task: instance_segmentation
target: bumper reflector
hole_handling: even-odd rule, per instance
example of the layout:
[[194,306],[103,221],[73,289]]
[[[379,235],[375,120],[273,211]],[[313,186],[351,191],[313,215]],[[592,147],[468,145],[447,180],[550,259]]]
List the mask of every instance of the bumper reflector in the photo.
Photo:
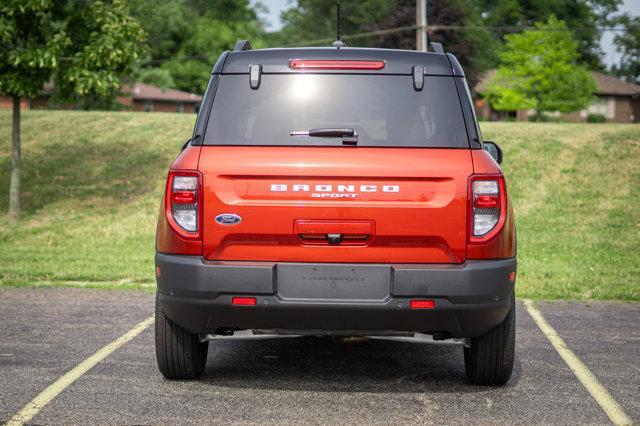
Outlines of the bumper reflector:
[[410,308],[413,309],[434,309],[436,305],[434,300],[411,300],[410,303]]
[[232,297],[232,305],[237,306],[255,306],[257,302],[256,298],[254,297]]

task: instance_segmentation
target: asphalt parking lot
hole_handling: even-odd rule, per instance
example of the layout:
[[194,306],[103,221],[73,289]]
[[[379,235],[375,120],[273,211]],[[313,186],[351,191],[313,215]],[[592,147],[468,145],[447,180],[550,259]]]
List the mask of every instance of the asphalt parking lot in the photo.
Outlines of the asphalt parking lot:
[[[473,387],[465,381],[461,347],[376,340],[341,342],[312,337],[243,341],[212,342],[205,377],[196,382],[170,382],[163,379],[156,368],[152,325],[130,340],[65,388],[29,421],[35,423],[123,423],[128,424],[214,422],[225,423],[267,422],[272,423],[310,422],[315,423],[578,423],[605,424],[611,421],[520,303],[517,318],[516,366],[512,380],[503,388]],[[2,316],[0,347],[0,421],[6,422],[50,384],[153,313],[153,295],[144,292],[79,289],[0,289],[0,309]],[[640,304],[555,302],[537,304],[540,311],[573,353],[578,356],[634,422],[640,421]]]

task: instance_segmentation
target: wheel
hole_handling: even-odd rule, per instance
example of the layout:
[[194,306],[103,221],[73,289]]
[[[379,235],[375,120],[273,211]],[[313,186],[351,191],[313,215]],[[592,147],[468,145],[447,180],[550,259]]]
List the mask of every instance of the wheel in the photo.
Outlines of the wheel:
[[515,298],[512,293],[511,300],[511,308],[503,321],[490,331],[479,337],[471,339],[470,348],[464,347],[465,370],[468,379],[472,384],[487,386],[501,386],[508,382],[511,376],[514,362],[515,338],[515,313],[516,309]]
[[209,341],[200,342],[198,335],[188,332],[166,317],[160,304],[158,294],[156,294],[155,321],[155,340],[157,364],[160,371],[166,379],[181,380],[192,380],[200,377],[205,369]]

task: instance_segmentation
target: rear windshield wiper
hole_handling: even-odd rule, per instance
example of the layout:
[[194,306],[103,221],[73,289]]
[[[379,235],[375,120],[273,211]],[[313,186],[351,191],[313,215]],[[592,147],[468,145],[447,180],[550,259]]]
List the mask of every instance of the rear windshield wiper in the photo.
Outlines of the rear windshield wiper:
[[291,131],[290,134],[292,136],[297,136],[302,135],[312,137],[342,137],[342,144],[356,145],[358,140],[358,135],[355,129],[351,128],[322,128],[318,129],[313,129],[306,131]]

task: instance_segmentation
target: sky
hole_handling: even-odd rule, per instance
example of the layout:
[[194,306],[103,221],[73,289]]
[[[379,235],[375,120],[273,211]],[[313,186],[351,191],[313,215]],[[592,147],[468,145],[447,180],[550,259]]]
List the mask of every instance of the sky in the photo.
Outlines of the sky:
[[[267,8],[269,12],[261,17],[266,21],[268,31],[276,31],[281,28],[281,23],[279,19],[280,13],[288,7],[294,0],[260,0]],[[601,45],[605,54],[603,58],[605,63],[608,67],[619,62],[620,54],[616,52],[613,44],[614,32],[605,32],[601,40]],[[623,4],[620,8],[619,12],[625,12],[635,16],[640,15],[640,0],[624,0]]]
[[259,0],[263,5],[267,7],[268,13],[262,17],[267,23],[267,31],[276,31],[280,29],[282,25],[279,19],[281,12],[286,9],[291,2],[290,0]]
[[[601,39],[601,44],[602,48],[605,53],[604,60],[605,64],[609,67],[613,64],[619,63],[620,55],[617,51],[616,53],[613,43],[613,39],[616,33],[610,32],[606,32]],[[635,16],[640,15],[640,0],[625,0],[623,4],[620,8],[620,12],[625,12]]]

